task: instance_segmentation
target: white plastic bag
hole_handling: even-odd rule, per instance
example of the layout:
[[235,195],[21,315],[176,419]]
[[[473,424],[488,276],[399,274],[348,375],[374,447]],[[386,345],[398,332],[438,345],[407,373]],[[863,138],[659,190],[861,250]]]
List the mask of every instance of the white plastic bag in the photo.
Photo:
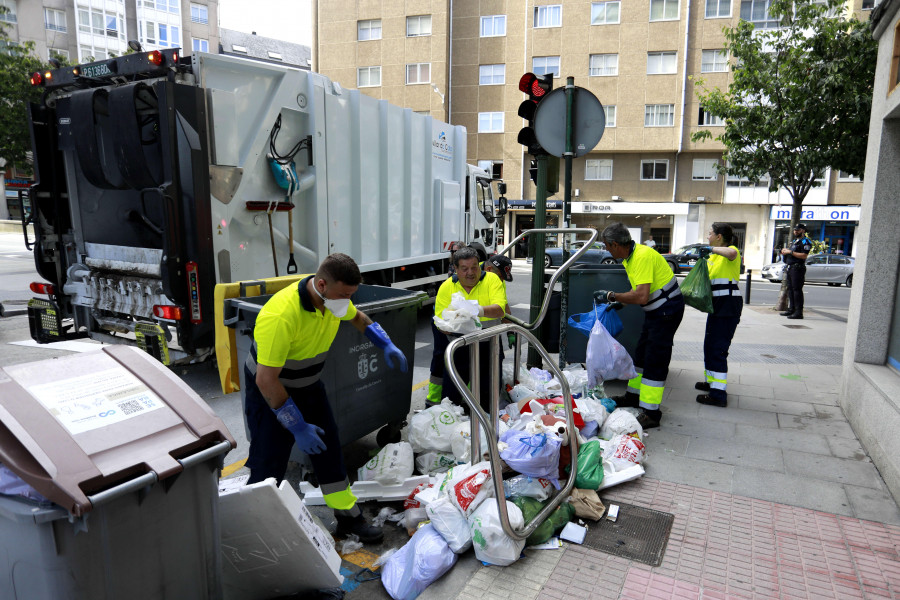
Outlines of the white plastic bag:
[[643,440],[643,430],[636,418],[632,413],[624,409],[616,409],[607,418],[601,427],[599,437],[609,440],[620,434],[626,434],[637,433],[639,439]]
[[408,437],[409,442],[415,452],[419,453],[429,450],[436,450],[446,452],[452,452],[451,437],[454,432],[458,430],[458,423],[468,422],[469,418],[463,414],[463,407],[454,404],[445,398],[440,405],[431,407],[413,416],[410,422]]
[[588,374],[588,385],[593,386],[609,379],[622,379],[627,380],[637,376],[631,357],[621,344],[613,338],[598,319],[593,326],[588,342],[586,353],[586,362]]
[[450,333],[463,334],[474,332],[482,327],[479,315],[479,303],[475,300],[467,300],[461,292],[452,293],[450,306],[444,310],[441,315],[435,315],[433,319],[436,326],[439,330]]
[[407,530],[409,535],[413,535],[421,521],[427,520],[425,505],[415,496],[429,487],[433,487],[433,485],[423,483],[418,486],[412,491],[404,502],[404,518],[403,523]]
[[415,462],[417,471],[424,475],[430,475],[434,473],[442,473],[446,471],[451,467],[457,464],[457,460],[453,453],[437,451],[430,451],[416,456]]
[[445,540],[453,552],[458,554],[467,551],[471,546],[472,539],[466,516],[458,508],[451,503],[448,496],[444,496],[435,501],[428,504],[425,508],[426,515],[435,529]]
[[601,426],[604,422],[609,414],[603,404],[597,400],[589,396],[583,396],[577,399],[578,409],[576,409],[586,423],[590,421],[595,421]]
[[451,502],[467,517],[486,499],[494,495],[494,491],[490,463],[485,460],[455,474],[449,484],[448,493]]
[[611,439],[609,444],[603,452],[603,457],[604,464],[608,464],[612,466],[616,472],[632,467],[642,462],[645,455],[645,447],[642,441],[628,434],[620,434]]
[[376,481],[384,485],[398,485],[413,475],[414,461],[413,451],[410,444],[406,442],[400,442],[395,444],[388,444],[373,458],[358,470],[358,481]]
[[[486,563],[501,566],[506,566],[518,560],[525,545],[525,540],[515,540],[507,535],[501,525],[497,500],[492,498],[481,504],[469,519],[469,524],[476,556],[480,560]],[[510,524],[514,530],[520,528],[524,525],[524,518],[520,509],[513,503],[505,500]]]
[[413,600],[425,589],[449,570],[457,562],[457,555],[451,551],[448,545],[432,526],[426,525],[419,529],[411,539],[403,547],[388,558],[382,570],[382,582],[389,595],[395,600]]
[[518,476],[505,480],[504,485],[506,497],[524,496],[534,498],[540,501],[545,500],[550,497],[552,484],[549,480],[541,478],[535,478],[524,475],[518,475]]

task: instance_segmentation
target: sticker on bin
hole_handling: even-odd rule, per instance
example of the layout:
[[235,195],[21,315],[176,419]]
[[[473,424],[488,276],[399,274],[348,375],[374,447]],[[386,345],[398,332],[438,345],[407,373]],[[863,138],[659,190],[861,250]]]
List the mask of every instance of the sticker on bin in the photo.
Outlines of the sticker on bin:
[[132,374],[121,369],[110,369],[91,374],[27,387],[28,391],[73,435],[82,433],[140,416],[150,411],[165,407],[165,403],[141,381]]

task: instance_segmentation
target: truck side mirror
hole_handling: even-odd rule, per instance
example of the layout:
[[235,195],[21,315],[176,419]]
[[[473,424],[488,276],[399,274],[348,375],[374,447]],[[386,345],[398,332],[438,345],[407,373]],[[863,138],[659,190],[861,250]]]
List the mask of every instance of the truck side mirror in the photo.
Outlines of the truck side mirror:
[[498,204],[496,213],[497,217],[502,217],[507,213],[508,209],[508,203],[505,197],[501,196],[498,200]]

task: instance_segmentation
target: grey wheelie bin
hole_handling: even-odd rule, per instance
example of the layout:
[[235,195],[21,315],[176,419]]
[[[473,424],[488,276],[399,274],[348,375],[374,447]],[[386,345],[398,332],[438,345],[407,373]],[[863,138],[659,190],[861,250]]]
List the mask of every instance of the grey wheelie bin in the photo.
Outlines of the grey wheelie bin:
[[132,346],[109,346],[101,350],[57,359],[10,366],[0,369],[0,462],[4,468],[7,492],[11,480],[47,501],[26,500],[21,494],[0,496],[0,599],[58,600],[222,598],[217,482],[222,458],[236,444],[224,424],[195,393],[156,360]]
[[[380,324],[409,361],[407,373],[388,368],[381,351],[349,323],[341,323],[322,372],[322,377],[339,431],[342,445],[353,442],[380,428],[377,441],[381,445],[397,441],[410,409],[417,311],[426,297],[426,293],[396,288],[362,284],[351,298],[354,305]],[[253,342],[252,334],[256,319],[262,307],[271,296],[264,291],[265,282],[244,282],[240,289],[255,289],[261,284],[262,295],[233,298],[225,301],[224,314],[225,324],[236,329],[237,355],[240,361],[240,379],[243,404],[245,387],[243,364]],[[295,455],[302,456],[295,447]]]

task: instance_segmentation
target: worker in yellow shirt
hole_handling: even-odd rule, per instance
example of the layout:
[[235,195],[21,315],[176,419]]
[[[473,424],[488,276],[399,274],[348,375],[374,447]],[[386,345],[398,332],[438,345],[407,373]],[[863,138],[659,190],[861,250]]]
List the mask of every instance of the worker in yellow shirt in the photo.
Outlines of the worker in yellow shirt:
[[[488,325],[493,321],[498,322],[506,313],[507,299],[504,283],[495,275],[482,270],[479,265],[477,252],[472,247],[463,247],[453,255],[455,274],[441,285],[438,291],[435,304],[435,315],[442,317],[444,310],[450,306],[452,295],[457,292],[462,293],[467,300],[476,300],[479,305],[479,317],[484,325]],[[480,398],[482,407],[488,410],[491,390],[488,376],[491,362],[489,342],[480,342],[479,360],[480,380]],[[462,348],[454,354],[454,366],[465,383],[470,381],[468,348]],[[449,398],[452,402],[462,405],[468,410],[467,405],[463,404],[460,394],[445,371],[443,378],[442,387],[443,396]],[[502,361],[502,352],[498,358]]]
[[637,376],[629,381],[626,393],[614,399],[618,407],[640,407],[638,421],[644,429],[658,427],[660,423],[660,407],[672,352],[674,335],[683,317],[685,303],[674,274],[661,254],[654,249],[634,242],[626,226],[620,222],[606,227],[600,236],[615,259],[622,260],[632,288],[629,292],[619,292],[601,290],[595,293],[595,300],[604,302],[640,305],[644,311],[645,319],[633,359]]
[[382,327],[353,305],[350,299],[362,280],[358,265],[347,254],[335,253],[325,258],[314,275],[309,275],[273,295],[262,308],[257,318],[253,334],[254,341],[245,363],[245,411],[251,440],[247,465],[251,472],[248,484],[273,477],[280,482],[284,477],[293,444],[309,456],[327,505],[335,510],[339,534],[356,534],[363,543],[378,543],[383,537],[382,529],[367,524],[350,489],[337,427],[320,375],[341,321],[348,321],[377,347],[383,350],[388,367],[407,371],[407,358],[392,342]]

